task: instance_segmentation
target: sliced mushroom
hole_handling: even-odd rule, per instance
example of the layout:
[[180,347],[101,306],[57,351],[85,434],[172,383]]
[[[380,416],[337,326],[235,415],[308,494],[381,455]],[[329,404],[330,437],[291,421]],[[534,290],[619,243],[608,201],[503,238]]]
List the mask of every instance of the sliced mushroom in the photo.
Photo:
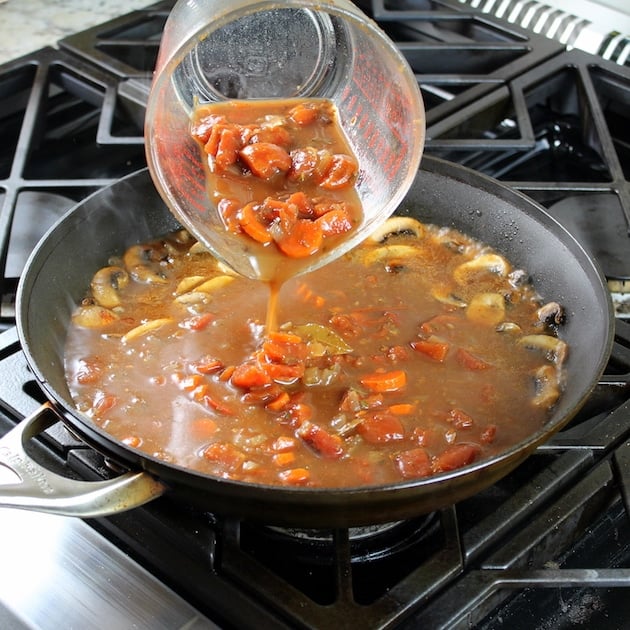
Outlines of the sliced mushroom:
[[419,252],[418,248],[410,245],[387,245],[368,251],[362,258],[363,262],[367,265],[384,262],[390,265],[394,263],[403,264],[406,259],[417,257]]
[[106,308],[113,308],[121,305],[120,290],[127,286],[129,282],[129,275],[123,268],[116,266],[109,266],[101,269],[93,276],[91,283],[92,294],[96,302],[100,305]]
[[125,343],[135,340],[152,332],[172,322],[172,318],[158,318],[160,319],[151,320],[135,327],[122,336],[121,341]]
[[175,302],[185,306],[193,306],[201,304],[208,304],[211,300],[210,295],[207,293],[193,290],[178,296],[175,298]]
[[134,279],[139,282],[151,284],[165,284],[167,280],[159,263],[167,258],[166,253],[163,248],[153,244],[148,245],[135,245],[127,249],[123,256],[123,262],[125,267]]
[[441,303],[450,306],[458,308],[464,308],[467,306],[467,302],[455,294],[449,286],[436,286],[431,289],[431,293],[432,297]]
[[100,305],[93,304],[79,306],[72,316],[73,323],[79,326],[87,328],[98,328],[106,326],[119,319],[119,315],[113,311]]
[[510,267],[506,259],[497,254],[483,254],[456,267],[453,273],[453,277],[457,283],[463,286],[468,284],[481,274],[495,274],[504,277],[508,274]]
[[534,374],[535,395],[532,400],[532,404],[537,407],[550,408],[556,403],[560,396],[561,392],[561,388],[559,383],[557,370],[550,365],[544,365],[537,369]]
[[496,328],[497,332],[505,332],[515,334],[522,334],[522,328],[517,324],[513,322],[502,322]]
[[235,280],[235,276],[223,275],[219,275],[221,276],[216,276],[204,282],[196,287],[194,291],[210,294],[226,286]]
[[519,345],[543,353],[547,360],[559,366],[563,364],[566,359],[568,352],[568,346],[566,342],[554,336],[543,334],[533,334],[524,336],[518,340]]
[[184,278],[179,282],[175,292],[176,295],[181,295],[187,293],[191,291],[196,287],[203,283],[207,278],[207,276],[189,276]]
[[400,234],[413,235],[420,239],[425,234],[425,229],[422,223],[411,217],[406,217],[396,216],[388,219],[369,236],[367,240],[370,242],[383,243],[391,237]]
[[565,313],[563,308],[558,302],[550,302],[537,309],[537,316],[540,322],[548,326],[556,327],[564,323],[565,319]]
[[496,326],[505,319],[505,299],[503,295],[496,293],[480,293],[473,296],[466,309],[466,315],[469,320],[479,324],[490,326]]

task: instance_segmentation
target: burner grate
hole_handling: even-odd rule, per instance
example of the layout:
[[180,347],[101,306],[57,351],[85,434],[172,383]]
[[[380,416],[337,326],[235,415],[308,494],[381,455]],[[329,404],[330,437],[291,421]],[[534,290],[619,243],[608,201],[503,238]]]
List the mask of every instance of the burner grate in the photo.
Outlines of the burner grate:
[[627,170],[630,163],[628,125],[630,116],[626,104],[630,96],[630,69],[574,50],[552,58],[509,81],[506,87],[495,91],[428,129],[427,152],[462,164],[496,178],[534,198],[571,231],[600,264],[609,282],[625,281],[630,278],[630,259],[627,255],[630,223],[630,188]]

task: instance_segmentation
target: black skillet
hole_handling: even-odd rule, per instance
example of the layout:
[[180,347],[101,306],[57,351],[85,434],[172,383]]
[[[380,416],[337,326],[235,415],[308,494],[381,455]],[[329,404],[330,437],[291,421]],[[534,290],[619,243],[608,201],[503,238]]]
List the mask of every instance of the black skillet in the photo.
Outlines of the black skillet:
[[[64,487],[61,502],[53,485],[40,470],[34,474],[30,486],[40,486],[38,500],[27,496],[16,485],[7,497],[0,486],[0,504],[83,516],[125,510],[165,492],[219,514],[233,515],[274,524],[301,527],[343,527],[405,519],[455,503],[488,487],[507,474],[576,414],[598,381],[606,365],[612,342],[614,321],[610,298],[600,271],[576,240],[530,199],[484,176],[447,162],[425,156],[421,170],[398,212],[415,216],[422,221],[454,226],[501,251],[515,266],[527,269],[543,299],[561,302],[568,316],[560,334],[570,345],[566,390],[546,425],[524,441],[496,457],[438,476],[384,486],[349,489],[325,489],[270,487],[213,478],[162,461],[123,445],[75,410],[65,382],[63,364],[64,341],[70,312],[85,293],[92,275],[112,254],[119,254],[131,244],[155,238],[178,226],[158,195],[146,170],[135,173],[79,203],[47,234],[29,260],[18,291],[18,332],[28,363],[66,425],[90,445],[131,472],[121,477],[115,491],[105,483],[93,493],[85,483],[72,498],[72,489]],[[24,441],[46,423],[41,418],[23,421],[22,436],[0,441],[0,459],[26,476],[32,467],[17,441]]]

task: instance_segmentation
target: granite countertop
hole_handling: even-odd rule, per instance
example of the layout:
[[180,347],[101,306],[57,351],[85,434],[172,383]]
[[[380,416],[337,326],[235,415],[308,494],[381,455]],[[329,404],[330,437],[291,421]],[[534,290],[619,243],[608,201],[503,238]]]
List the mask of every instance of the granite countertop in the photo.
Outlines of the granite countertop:
[[151,1],[147,0],[0,0],[0,64],[47,46],[55,46],[57,41],[69,35],[81,31],[137,9],[143,8],[154,4],[156,0]]

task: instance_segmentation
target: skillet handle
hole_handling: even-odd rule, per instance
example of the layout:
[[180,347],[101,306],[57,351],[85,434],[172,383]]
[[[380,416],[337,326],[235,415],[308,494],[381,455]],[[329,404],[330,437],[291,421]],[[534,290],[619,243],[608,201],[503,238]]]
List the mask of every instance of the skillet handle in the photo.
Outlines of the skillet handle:
[[0,485],[0,507],[10,507],[61,515],[87,518],[104,516],[121,512],[137,507],[163,494],[166,487],[147,473],[129,472],[111,480],[90,482],[70,479],[48,470],[33,460],[26,452],[24,446],[26,442],[60,420],[51,403],[46,403],[30,416],[26,418],[0,440],[0,468],[4,466],[20,478],[18,482]]

